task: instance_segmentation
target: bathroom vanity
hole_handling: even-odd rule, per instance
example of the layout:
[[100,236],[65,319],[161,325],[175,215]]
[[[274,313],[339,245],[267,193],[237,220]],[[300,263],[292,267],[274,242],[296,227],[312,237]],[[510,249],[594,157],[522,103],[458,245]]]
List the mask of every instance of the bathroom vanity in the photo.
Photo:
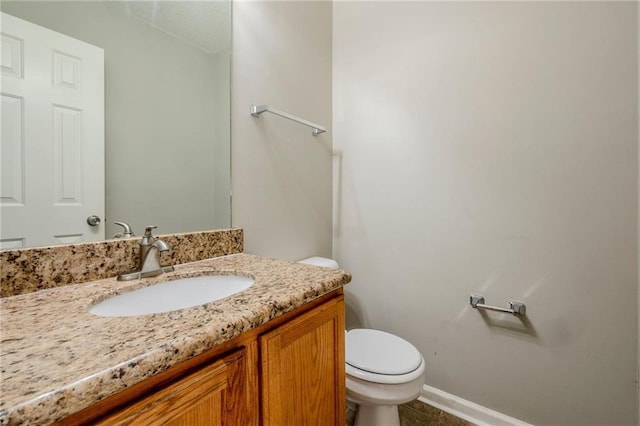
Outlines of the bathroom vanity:
[[[193,425],[206,418],[206,424],[253,425],[304,424],[315,418],[319,424],[344,424],[344,301],[341,287],[352,279],[347,272],[259,257],[241,253],[177,266],[175,272],[156,277],[123,283],[111,278],[2,298],[1,305],[3,328],[2,358],[3,376],[0,424],[160,424]],[[251,276],[256,281],[250,288],[224,299],[176,311],[148,315],[114,318],[91,315],[87,308],[111,296],[177,277],[194,276],[205,273],[219,273]]]

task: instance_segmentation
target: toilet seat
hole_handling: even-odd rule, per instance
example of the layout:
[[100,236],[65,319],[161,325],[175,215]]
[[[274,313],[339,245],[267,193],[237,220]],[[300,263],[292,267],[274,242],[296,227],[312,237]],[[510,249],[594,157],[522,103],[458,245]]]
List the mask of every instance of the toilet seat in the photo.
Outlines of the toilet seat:
[[355,329],[348,332],[346,336],[346,373],[357,378],[375,383],[392,384],[407,383],[422,375],[424,371],[424,360],[419,351],[411,344],[398,336],[378,330],[366,329]]
[[409,373],[401,375],[388,375],[372,373],[367,371],[358,369],[348,364],[345,365],[345,371],[348,376],[368,382],[380,384],[401,384],[408,383],[423,375],[425,368],[424,359],[417,369]]

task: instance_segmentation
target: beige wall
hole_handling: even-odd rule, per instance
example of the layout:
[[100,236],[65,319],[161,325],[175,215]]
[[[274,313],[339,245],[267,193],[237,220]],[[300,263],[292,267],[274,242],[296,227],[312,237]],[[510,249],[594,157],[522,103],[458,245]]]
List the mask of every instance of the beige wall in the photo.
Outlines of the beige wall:
[[[428,385],[533,424],[637,424],[637,308],[638,133],[637,6],[631,2],[503,2],[447,3],[425,2],[335,2],[334,7],[334,149],[341,152],[334,256],[355,277],[348,287],[349,322],[392,331],[412,341],[425,354]],[[488,303],[507,307],[509,299],[526,302],[528,313],[524,320],[497,313],[483,314],[469,307],[469,293],[484,294]]]
[[[245,229],[245,252],[293,260],[314,255],[331,256],[331,198],[332,94],[332,2],[242,2],[234,2],[233,15],[232,152],[232,225]],[[265,104],[326,126],[330,131],[317,137],[311,136],[311,129],[270,114],[255,118],[249,115],[250,104]]]

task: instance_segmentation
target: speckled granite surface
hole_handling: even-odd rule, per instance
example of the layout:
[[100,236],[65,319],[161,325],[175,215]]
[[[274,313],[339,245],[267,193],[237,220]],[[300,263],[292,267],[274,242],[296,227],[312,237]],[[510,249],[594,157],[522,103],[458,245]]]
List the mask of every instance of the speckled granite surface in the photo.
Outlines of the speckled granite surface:
[[[123,283],[112,278],[83,284],[71,285],[0,299],[1,341],[0,353],[1,381],[0,424],[45,424],[61,419],[119,391],[154,375],[315,299],[348,283],[351,278],[347,272],[242,254],[236,254],[175,267],[176,271],[162,276]],[[87,312],[88,306],[113,295],[169,279],[218,272],[252,276],[256,283],[247,290],[216,302],[172,312],[133,317],[113,318],[95,316]]]
[[[134,238],[110,240],[102,242],[0,251],[0,297],[6,297],[64,285],[81,283],[110,277],[136,270],[138,262],[138,245],[139,237]],[[171,250],[161,254],[162,265],[170,265],[191,262],[230,254],[241,253],[243,249],[243,229],[229,229],[189,233],[162,235],[157,236],[171,245]]]

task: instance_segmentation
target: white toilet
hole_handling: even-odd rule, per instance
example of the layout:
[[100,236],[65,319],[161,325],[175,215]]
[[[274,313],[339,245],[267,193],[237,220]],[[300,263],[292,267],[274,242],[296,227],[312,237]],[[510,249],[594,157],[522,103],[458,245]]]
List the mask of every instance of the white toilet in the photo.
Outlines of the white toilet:
[[[347,399],[359,405],[355,426],[400,426],[397,405],[415,400],[420,394],[424,383],[425,367],[424,359],[420,353],[412,344],[397,336],[383,331],[370,329],[354,329],[346,332],[346,387]],[[318,257],[313,257],[299,261],[302,263],[333,268],[338,268],[338,264],[334,260]]]

